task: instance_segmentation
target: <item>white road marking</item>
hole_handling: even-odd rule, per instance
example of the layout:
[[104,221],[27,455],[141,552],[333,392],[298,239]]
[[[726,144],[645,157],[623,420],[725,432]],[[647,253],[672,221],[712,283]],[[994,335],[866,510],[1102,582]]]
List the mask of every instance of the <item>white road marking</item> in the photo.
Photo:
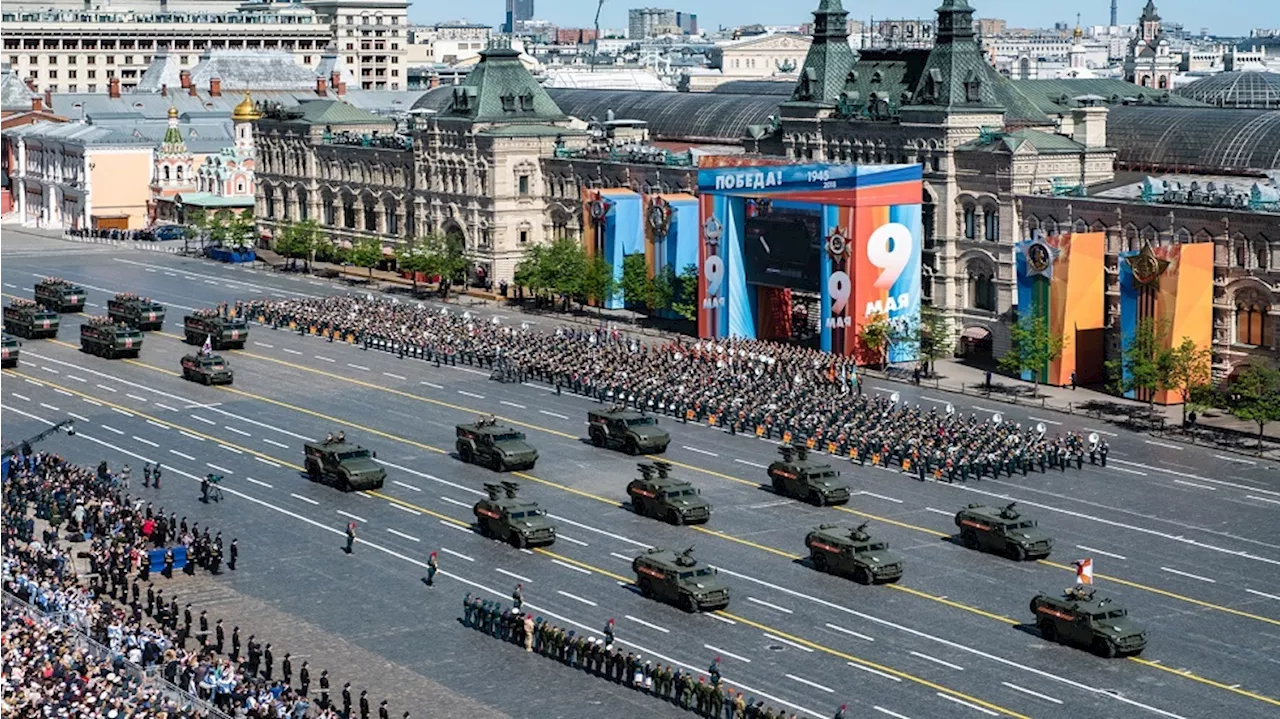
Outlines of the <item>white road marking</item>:
[[229,451],[236,454],[244,454],[241,450],[222,444],[218,444],[219,448]]
[[17,286],[11,283],[6,282],[2,284],[6,287],[17,289]]
[[1159,442],[1151,440],[1143,440],[1147,444],[1164,447],[1181,451],[1183,447],[1177,445]]
[[114,388],[100,384],[95,385],[101,389],[115,393],[119,391]]
[[793,610],[752,597],[748,596],[747,601],[779,611],[788,614],[794,614]]
[[155,403],[155,406],[159,408],[171,411],[178,411],[177,409],[164,404],[159,403]]
[[319,505],[319,502],[302,496],[295,493],[290,493],[290,496],[313,505]]
[[41,365],[40,368],[44,371],[49,372],[55,374],[61,374],[58,370]]
[[556,417],[565,420],[570,419],[567,416],[553,412],[545,410],[538,410],[543,414],[550,416]]
[[961,666],[923,653],[911,651],[910,654],[918,658],[944,666],[957,670],[962,671],[965,669]]
[[895,682],[902,682],[901,678],[895,676],[864,665],[856,662],[848,661],[847,665]]
[[169,451],[170,453],[181,457],[190,461],[195,461],[195,458],[193,456],[180,452],[176,450],[170,449]]
[[287,449],[289,448],[288,445],[269,439],[265,438],[262,440],[266,443],[271,444],[275,446]]
[[452,556],[454,556],[469,562],[474,562],[475,559],[467,555],[455,551],[445,547],[440,547],[439,551],[443,552]]
[[1247,460],[1220,455],[1215,454],[1214,457],[1221,460],[1245,464],[1252,465],[1256,465],[1256,462]]
[[857,495],[863,495],[870,496],[895,503],[903,504],[903,500],[863,490],[855,493]]
[[955,512],[935,508],[931,507],[926,507],[926,511],[927,511],[948,516],[954,516]]
[[730,625],[735,625],[738,623],[735,621],[718,615],[714,613],[707,613],[703,615]]
[[88,418],[73,412],[66,413],[73,418],[79,420],[83,422],[89,422]]
[[417,487],[397,480],[393,480],[393,484],[409,489],[413,491],[423,491]]
[[11,395],[21,400],[31,402],[30,398],[24,395],[15,392]]
[[491,373],[459,366],[450,366],[449,368],[454,370],[459,371],[470,373],[487,377],[489,377]]
[[670,633],[669,629],[665,628],[630,615],[624,615],[624,618],[657,631],[664,633]]
[[626,543],[646,549],[652,546],[641,542],[630,539],[630,538],[574,521],[563,516],[554,514],[548,513],[548,517],[583,529],[592,532],[613,538]]
[[207,424],[216,426],[216,422],[200,416],[192,414],[189,414],[189,417]]
[[82,401],[98,407],[104,406],[102,404],[96,401],[86,398],[82,398]]
[[421,381],[420,384],[431,387],[437,389],[444,389],[441,385],[425,381]]
[[218,471],[228,474],[235,474],[230,470],[211,463],[206,463],[206,466]]
[[1162,566],[1161,570],[1174,574],[1210,583],[1216,583],[1216,580],[1209,578]]
[[928,401],[939,403],[947,403],[950,401],[946,400],[927,396],[921,396],[921,399]]
[[718,457],[719,455],[713,452],[685,445],[682,445],[682,448],[697,453],[714,457]]
[[803,645],[768,633],[764,633],[765,637],[770,639],[793,647],[809,653],[813,653],[814,649]]
[[462,501],[456,500],[452,498],[446,496],[442,496],[439,498],[443,501],[459,506],[469,508],[472,506]]
[[224,428],[232,432],[240,434],[244,436],[252,436],[251,433],[229,426],[224,425]]
[[826,623],[825,626],[832,630],[859,638],[868,641],[875,641],[874,638],[864,634],[859,633],[831,623]]
[[322,356],[316,355],[315,358],[319,360],[328,362],[332,363],[337,361],[334,359]]
[[[719,655],[724,655],[745,663],[751,663],[751,660],[745,657],[705,643],[703,647]],[[668,630],[663,629],[664,632]]]
[[102,424],[101,427],[105,429],[118,435],[124,435],[124,432],[115,428],[105,424]]
[[304,354],[300,351],[295,350],[288,348],[282,348],[284,352],[296,355],[299,355]]
[[895,719],[911,719],[911,718],[893,711],[887,709],[877,705],[872,708],[881,713],[894,718]]
[[1082,545],[1076,545],[1076,548],[1089,552],[1121,560],[1127,560],[1125,556]]
[[495,571],[499,573],[516,579],[526,583],[532,583],[532,580],[504,569],[500,568],[495,568]]
[[112,407],[112,411],[116,412],[125,416],[133,417],[136,416],[132,413],[118,408]]
[[1246,592],[1262,597],[1280,601],[1280,596],[1272,594],[1269,594],[1255,590],[1246,588]]
[[568,598],[570,598],[590,606],[595,607],[599,605],[595,602],[584,598],[561,590],[557,590],[557,593]]
[[70,379],[83,383],[88,383],[85,379],[77,376],[68,374],[67,377]]
[[385,376],[390,377],[394,379],[401,380],[406,380],[406,377],[396,374],[385,371],[381,373]]
[[1216,487],[1200,484],[1183,480],[1176,479],[1172,481],[1176,484],[1212,491],[1217,491]]
[[559,533],[557,533],[557,539],[570,542],[582,546],[589,546],[588,543]]
[[501,400],[500,403],[501,404],[521,409],[527,409],[527,406],[520,404],[503,400]]
[[834,690],[830,688],[807,679],[791,674],[786,674],[785,676],[795,681],[829,693],[834,693]]
[[1099,434],[1114,437],[1120,436],[1116,433],[1112,432],[1098,429],[1088,428],[1087,427],[1083,429],[1088,432],[1095,432]]
[[552,563],[580,573],[590,575],[590,571],[566,562],[556,559],[551,559]]
[[1051,425],[1062,425],[1062,422],[1053,420],[1035,417],[1029,417],[1029,419],[1034,421],[1041,422]]
[[197,441],[204,442],[204,438],[198,436],[187,432],[180,430],[180,434],[186,437]]
[[1276,504],[1280,504],[1280,501],[1274,499],[1259,497],[1252,495],[1246,495],[1246,498]]
[[251,477],[246,477],[245,479],[250,482],[263,486],[270,488],[273,488],[273,485],[269,483],[255,479]]
[[352,363],[347,363],[347,366],[364,371],[370,371],[370,368],[361,365],[357,365]]
[[1148,476],[1147,473],[1134,470],[1128,469],[1121,467],[1112,467],[1115,471],[1119,471],[1136,475],[1143,476]]
[[254,458],[255,460],[274,468],[280,468],[281,465],[261,457],[255,457]]
[[936,692],[937,696],[952,702],[978,711],[991,716],[1000,716],[997,712],[993,711],[972,703],[949,695],[942,692]]
[[610,556],[629,563],[633,561],[633,558],[616,552],[610,552]]
[[154,447],[159,447],[158,443],[140,437],[136,435],[133,435],[132,438],[137,441]]
[[269,348],[274,348],[274,346],[272,345],[260,342],[254,341],[253,343],[254,345]]
[[[417,516],[421,516],[421,512],[412,509],[395,503],[388,503],[392,506],[396,508],[406,512]],[[457,526],[450,523],[441,521],[447,526]]]
[[368,523],[368,521],[364,518],[347,512],[343,510],[337,510],[338,515],[339,514],[363,523]]
[[1280,497],[1280,491],[1265,490],[1252,486],[1180,472],[1170,469],[1121,460],[1114,460],[1119,463],[1131,466],[1136,466],[1185,478],[1222,486],[1227,486],[1238,489]]
[[387,528],[388,532],[405,539],[412,541],[416,543],[422,541],[418,538],[401,532],[391,528]]
[[1062,706],[1063,701],[1041,693],[1033,691],[1009,682],[1001,682],[1002,685],[1016,691],[1048,701]]
[[160,423],[153,420],[147,419],[147,423],[158,428],[166,430],[170,429],[170,427],[166,425]]
[[126,393],[126,397],[139,401],[144,402],[149,401],[145,398],[137,395]]
[[41,402],[40,405],[43,407],[56,412],[61,411],[58,407]]
[[461,390],[457,390],[458,393],[466,396],[478,399],[486,399],[483,395]]

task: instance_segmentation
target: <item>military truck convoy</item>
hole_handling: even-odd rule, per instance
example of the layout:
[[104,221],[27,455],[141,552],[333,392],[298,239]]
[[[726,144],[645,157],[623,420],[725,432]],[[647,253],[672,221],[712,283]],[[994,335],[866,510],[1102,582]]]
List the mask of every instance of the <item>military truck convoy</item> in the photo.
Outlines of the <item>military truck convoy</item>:
[[48,277],[34,285],[34,298],[36,303],[55,312],[64,313],[80,312],[84,310],[87,295],[86,291],[79,286],[57,277]]
[[709,522],[712,507],[688,481],[670,477],[671,463],[659,461],[651,464],[638,463],[641,477],[630,482],[627,487],[627,493],[630,498],[633,511],[638,514],[662,520],[674,525]]
[[785,444],[778,448],[782,459],[772,463],[767,469],[774,491],[778,494],[808,501],[816,506],[843,504],[850,500],[850,491],[847,485],[838,481],[839,472],[833,468],[829,461],[810,457],[808,448],[802,445]]
[[184,329],[185,341],[190,345],[202,346],[207,338],[213,350],[241,349],[245,347],[249,331],[247,323],[242,317],[225,317],[214,309],[202,309],[184,317]]
[[306,474],[311,481],[329,485],[345,491],[359,491],[380,489],[384,483],[386,475],[385,469],[374,461],[376,455],[369,450],[353,443],[348,443],[343,432],[327,435],[325,440],[318,442],[308,442],[304,445]]
[[473,507],[479,532],[486,537],[505,541],[518,548],[538,546],[549,546],[555,542],[557,531],[537,502],[518,497],[519,484],[515,482],[505,481],[500,483],[488,483],[484,485],[488,497],[477,502]]
[[960,538],[965,548],[1002,554],[1015,561],[1045,558],[1052,552],[1053,540],[1038,529],[1036,521],[1023,518],[1015,508],[1016,503],[1010,503],[1002,508],[989,507],[981,504],[972,503],[955,514],[955,525],[960,528]]
[[637,577],[636,582],[643,596],[672,604],[690,613],[727,608],[730,601],[730,589],[719,582],[717,570],[701,564],[693,556],[693,547],[680,552],[654,547],[633,559],[632,568]]
[[14,299],[9,306],[3,309],[4,331],[25,339],[43,339],[56,337],[60,323],[59,315],[54,311],[46,308],[31,300]]
[[5,368],[12,368],[17,366],[19,362],[20,347],[20,343],[18,339],[7,334],[3,334],[0,344],[0,367]]
[[110,317],[91,317],[80,326],[81,351],[107,359],[130,358],[138,357],[143,344],[143,335],[139,329],[116,323]]
[[459,459],[466,463],[489,467],[498,473],[513,470],[528,470],[534,468],[538,455],[537,451],[527,443],[525,434],[509,427],[498,424],[496,418],[491,415],[487,417],[481,417],[475,422],[456,425],[456,440],[455,445]]
[[112,299],[108,300],[108,314],[113,320],[136,328],[143,331],[158,331],[162,329],[165,316],[165,309],[163,305],[148,298],[141,297],[133,293],[118,293]]
[[630,409],[621,405],[604,410],[588,411],[589,437],[594,446],[601,447],[619,448],[631,455],[643,453],[664,453],[670,442],[670,434],[660,427],[656,418],[643,412]]
[[233,372],[225,359],[221,355],[196,353],[183,356],[181,360],[182,376],[186,380],[208,385],[233,384]]
[[895,582],[902,577],[904,563],[902,558],[890,551],[887,542],[875,540],[865,531],[868,523],[864,523],[851,530],[836,524],[823,524],[811,531],[805,538],[805,543],[809,550],[811,564],[817,571],[852,577],[858,584],[889,583]]
[[1138,655],[1146,646],[1146,630],[1129,619],[1127,609],[1108,598],[1096,598],[1095,590],[1077,587],[1066,590],[1060,598],[1040,593],[1030,601],[1030,610],[1035,617],[1035,623],[1043,639],[1089,649],[1099,656],[1111,658],[1123,655]]

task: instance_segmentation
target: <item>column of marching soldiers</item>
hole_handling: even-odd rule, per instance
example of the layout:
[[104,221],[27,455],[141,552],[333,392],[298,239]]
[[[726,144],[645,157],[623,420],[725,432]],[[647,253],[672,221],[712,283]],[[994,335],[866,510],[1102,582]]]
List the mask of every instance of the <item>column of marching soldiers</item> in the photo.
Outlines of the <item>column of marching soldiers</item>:
[[[603,679],[656,697],[708,719],[794,719],[799,715],[764,705],[764,701],[748,697],[722,682],[718,656],[711,663],[704,675],[647,660],[633,652],[625,652],[615,645],[615,622],[610,618],[602,630],[602,638],[556,625],[523,610],[523,588],[517,584],[510,609],[499,602],[480,598],[467,593],[463,601],[463,624],[482,633]],[[843,719],[845,707],[841,706],[836,715],[837,719]]]

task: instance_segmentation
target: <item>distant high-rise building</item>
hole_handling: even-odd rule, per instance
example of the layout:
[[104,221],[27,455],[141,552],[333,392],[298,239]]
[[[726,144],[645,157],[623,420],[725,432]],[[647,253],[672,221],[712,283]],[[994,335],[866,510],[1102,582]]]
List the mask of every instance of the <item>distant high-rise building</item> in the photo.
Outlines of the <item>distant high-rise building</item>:
[[697,34],[697,15],[689,13],[679,12],[672,9],[650,8],[631,8],[629,12],[629,26],[628,37],[632,39],[642,39],[667,34]]
[[1111,0],[1110,13],[1110,26],[1114,27],[1118,25],[1118,0]]
[[697,15],[692,13],[680,12],[676,12],[676,24],[685,35],[698,35]]
[[506,8],[503,27],[503,31],[509,33],[513,31],[517,23],[532,20],[535,12],[534,0],[506,0]]

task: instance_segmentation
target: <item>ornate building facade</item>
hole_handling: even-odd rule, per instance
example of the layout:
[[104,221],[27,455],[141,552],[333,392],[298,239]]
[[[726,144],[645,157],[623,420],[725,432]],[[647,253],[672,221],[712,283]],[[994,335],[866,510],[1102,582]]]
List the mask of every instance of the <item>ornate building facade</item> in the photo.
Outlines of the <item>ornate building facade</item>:
[[1137,85],[1162,90],[1171,90],[1173,86],[1173,75],[1178,72],[1181,56],[1171,54],[1169,42],[1164,34],[1161,19],[1152,0],[1148,0],[1139,19],[1138,32],[1130,43],[1124,62],[1124,75],[1126,80]]

